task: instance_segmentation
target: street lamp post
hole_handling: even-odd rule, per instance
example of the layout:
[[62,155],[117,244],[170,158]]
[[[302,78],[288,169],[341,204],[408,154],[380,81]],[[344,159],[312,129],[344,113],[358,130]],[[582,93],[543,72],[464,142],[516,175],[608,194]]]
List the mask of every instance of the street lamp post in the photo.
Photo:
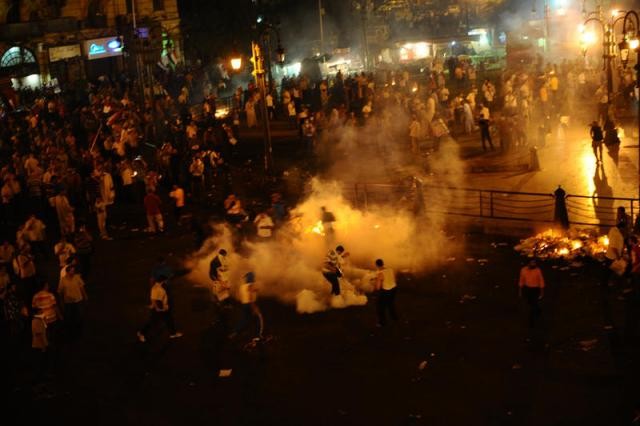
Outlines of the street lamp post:
[[[637,115],[638,145],[638,198],[640,203],[640,96],[637,94],[640,93],[640,19],[638,13],[634,11],[629,11],[624,15],[623,28],[623,39],[618,46],[623,67],[626,68],[629,58],[629,54],[632,49],[636,52],[636,63],[634,67],[636,74],[636,93],[638,106]],[[634,39],[630,42],[628,38],[627,24],[632,22],[630,18],[633,18],[634,22]]]
[[257,42],[253,41],[252,44],[252,61],[254,68],[253,72],[260,95],[261,99],[261,105],[263,120],[264,142],[264,167],[266,175],[270,175],[272,172],[273,161],[272,156],[272,143],[271,132],[268,113],[266,102],[267,89],[266,88],[266,74],[264,68],[264,60],[260,46]]
[[[585,28],[589,22],[597,22],[600,26],[602,33],[603,40],[602,47],[603,51],[604,71],[606,72],[607,84],[607,102],[609,106],[611,103],[613,92],[613,75],[611,62],[614,56],[612,50],[612,26],[604,22],[598,17],[593,17],[586,20],[583,25]],[[586,54],[586,49],[584,49],[582,53]]]

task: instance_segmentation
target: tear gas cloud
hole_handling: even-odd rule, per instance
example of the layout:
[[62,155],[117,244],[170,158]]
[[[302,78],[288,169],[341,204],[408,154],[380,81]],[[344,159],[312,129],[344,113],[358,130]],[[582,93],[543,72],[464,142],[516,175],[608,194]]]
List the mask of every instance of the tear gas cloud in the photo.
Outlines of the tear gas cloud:
[[[291,211],[292,219],[277,233],[276,238],[268,242],[246,243],[245,256],[233,251],[231,230],[225,225],[215,225],[216,233],[191,260],[192,273],[190,278],[198,284],[207,285],[210,281],[208,276],[209,264],[220,248],[225,248],[229,253],[230,280],[233,286],[241,283],[243,275],[250,270],[256,273],[258,290],[262,296],[275,297],[286,303],[297,303],[300,311],[305,312],[325,309],[329,303],[329,286],[320,272],[325,254],[329,248],[341,243],[350,254],[344,277],[360,291],[371,291],[371,273],[375,259],[383,258],[388,266],[398,271],[408,269],[415,271],[425,270],[447,255],[453,248],[443,232],[432,226],[424,228],[409,211],[399,211],[391,207],[379,207],[365,213],[353,208],[340,194],[338,183],[323,183],[314,179],[312,195]],[[333,241],[322,233],[320,218],[322,206],[326,206],[336,217],[334,225],[335,237]],[[347,289],[344,293],[344,305],[362,304],[362,299]],[[299,293],[304,290],[303,296],[307,301],[298,301]],[[308,308],[308,302],[316,307]]]
[[[420,192],[415,185],[407,185],[406,194],[391,194],[391,202],[368,205],[366,211],[357,209],[345,196],[352,187],[352,180],[380,177],[380,169],[387,172],[387,180],[414,176],[425,179],[425,160],[416,161],[416,166],[408,167],[403,165],[402,159],[407,157],[406,127],[385,125],[385,113],[371,118],[366,126],[354,128],[340,127],[331,131],[324,143],[329,147],[324,154],[335,167],[329,167],[330,173],[310,180],[303,200],[290,211],[290,220],[279,229],[272,240],[267,242],[245,242],[241,254],[234,251],[231,229],[225,224],[213,224],[215,233],[189,261],[190,279],[200,285],[210,285],[209,264],[220,248],[228,250],[231,286],[235,288],[240,284],[245,273],[252,270],[256,275],[257,288],[261,296],[273,297],[285,303],[296,305],[299,312],[313,312],[333,307],[366,304],[366,298],[363,294],[371,291],[374,263],[377,258],[384,259],[385,265],[397,271],[425,272],[456,250],[456,245],[443,231],[447,221],[443,213],[451,200],[446,189],[424,191],[425,204],[429,207],[420,216],[414,213],[415,200]],[[440,186],[457,185],[463,181],[463,167],[458,155],[458,145],[450,139],[442,142],[439,151],[432,154],[429,161],[431,173],[438,176]],[[341,282],[342,298],[330,298],[330,287],[320,272],[327,251],[339,244],[343,245],[349,254]],[[324,234],[321,220],[322,206],[335,215],[336,220],[333,224],[334,236]],[[404,112],[396,111],[397,120],[387,117],[392,122],[408,122]],[[363,173],[353,176],[356,169]]]

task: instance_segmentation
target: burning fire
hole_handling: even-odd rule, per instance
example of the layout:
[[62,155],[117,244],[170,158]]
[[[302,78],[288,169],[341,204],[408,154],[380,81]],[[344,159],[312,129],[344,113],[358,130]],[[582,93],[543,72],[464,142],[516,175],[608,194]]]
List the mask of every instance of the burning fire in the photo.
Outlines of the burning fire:
[[560,258],[570,260],[587,257],[598,259],[602,257],[606,251],[609,243],[608,236],[598,236],[595,230],[574,230],[570,231],[565,234],[550,229],[533,237],[521,241],[515,248],[519,252],[530,257],[551,258],[549,259]]
[[218,119],[222,119],[226,118],[229,114],[230,113],[230,109],[227,107],[218,107],[215,112],[215,117]]
[[324,225],[323,227],[322,221],[318,221],[315,225],[308,227],[305,231],[305,233],[313,233],[317,234],[321,236],[325,236]]

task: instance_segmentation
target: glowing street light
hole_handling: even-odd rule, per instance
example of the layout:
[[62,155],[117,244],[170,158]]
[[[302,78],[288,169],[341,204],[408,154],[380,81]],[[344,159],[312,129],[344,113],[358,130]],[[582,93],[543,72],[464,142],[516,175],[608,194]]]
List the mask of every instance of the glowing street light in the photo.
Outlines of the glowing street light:
[[238,57],[232,57],[230,60],[231,67],[233,71],[239,71],[242,67],[242,57],[240,56],[236,56]]
[[285,63],[285,51],[283,47],[278,44],[278,48],[276,50],[276,57],[277,63],[281,65]]
[[[635,67],[636,75],[636,89],[640,89],[640,44],[638,40],[640,24],[640,17],[637,12],[632,10],[625,13],[623,20],[623,39],[618,45],[621,61],[624,68],[626,68],[629,60],[629,55],[631,50],[635,51],[636,55],[636,63]],[[638,106],[639,110],[637,114],[638,144],[638,163],[639,167],[638,178],[638,197],[640,202],[640,98],[638,101]],[[628,30],[628,24],[632,24],[632,31]],[[630,35],[634,37],[631,41],[628,40]]]

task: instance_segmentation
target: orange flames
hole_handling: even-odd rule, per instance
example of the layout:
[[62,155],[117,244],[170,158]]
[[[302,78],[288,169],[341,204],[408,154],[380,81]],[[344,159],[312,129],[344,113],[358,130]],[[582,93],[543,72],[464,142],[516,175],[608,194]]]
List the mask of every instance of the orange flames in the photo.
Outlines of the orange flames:
[[314,233],[321,236],[325,236],[325,232],[324,227],[322,221],[317,221],[316,224],[309,227],[305,230],[305,233]]
[[573,230],[563,233],[550,229],[537,235],[521,241],[521,243],[514,248],[523,254],[531,257],[572,259],[582,257],[586,257],[599,258],[603,256],[607,249],[609,241],[607,236],[598,236],[596,232],[592,230]]

